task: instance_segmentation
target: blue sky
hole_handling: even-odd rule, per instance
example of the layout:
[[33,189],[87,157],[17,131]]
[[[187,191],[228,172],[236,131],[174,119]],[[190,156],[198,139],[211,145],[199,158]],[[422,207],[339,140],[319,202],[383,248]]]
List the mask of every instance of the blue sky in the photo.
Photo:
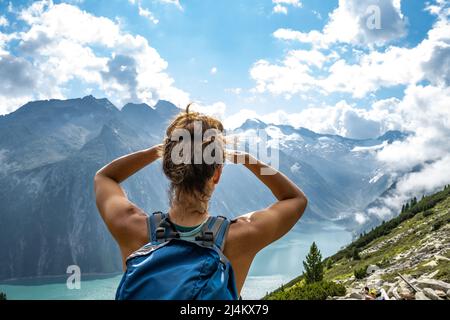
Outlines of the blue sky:
[[[7,34],[21,31],[29,33],[28,39],[35,37],[36,33],[30,32],[46,22],[41,21],[47,12],[64,3],[95,18],[105,17],[118,26],[122,34],[144,37],[166,65],[161,71],[174,81],[167,85],[183,92],[185,97],[159,93],[160,89],[152,87],[153,97],[143,94],[123,94],[134,89],[125,87],[115,93],[112,85],[101,85],[95,80],[86,81],[84,75],[67,75],[61,79],[53,79],[56,90],[44,92],[38,88],[39,94],[25,93],[23,99],[3,99],[3,114],[12,111],[27,99],[58,97],[63,98],[79,97],[91,93],[99,97],[107,96],[119,107],[128,102],[146,102],[152,105],[157,97],[172,100],[181,106],[183,102],[193,100],[204,106],[203,110],[216,108],[223,118],[235,115],[234,119],[257,114],[271,120],[274,112],[297,113],[310,108],[320,108],[344,102],[353,108],[368,110],[378,101],[393,98],[403,99],[406,88],[412,83],[401,79],[388,84],[378,79],[372,79],[369,88],[356,88],[357,84],[340,90],[346,80],[339,80],[337,75],[334,80],[309,87],[310,79],[323,79],[330,75],[330,66],[342,59],[349,65],[356,64],[366,55],[376,52],[383,53],[391,47],[414,48],[427,38],[427,34],[439,18],[428,8],[433,5],[445,7],[445,1],[430,2],[398,0],[337,1],[287,0],[237,1],[215,0],[151,0],[17,1],[0,0],[1,16],[8,21],[0,27],[0,32]],[[332,23],[334,13],[354,17],[365,14],[366,8],[374,4],[380,7],[382,30],[392,28],[391,34],[378,36],[371,35],[372,39],[364,39],[364,30],[355,30],[354,37],[339,39],[339,35],[359,26],[346,25],[344,19]],[[300,57],[301,64],[309,66],[307,72],[301,65],[298,73],[307,74],[308,78],[298,81],[284,77],[269,79],[271,72],[289,73],[284,69],[276,71],[276,67],[285,67],[286,57],[297,50],[301,50],[297,56],[303,56],[312,51],[324,54],[324,61],[316,65],[311,65],[309,60]],[[276,36],[276,30],[287,30],[304,34],[315,30],[323,33],[327,25],[332,25],[330,39],[325,46],[318,46],[310,41],[299,41]],[[47,53],[37,59],[35,55],[24,52],[20,45],[24,41],[20,35],[3,45],[5,51],[34,64],[38,59],[42,66],[40,72],[49,73],[57,68],[48,68],[43,64],[51,58]],[[113,47],[105,47],[104,43],[93,40],[82,44],[99,57],[109,58],[116,53]],[[346,135],[345,128],[336,129],[313,126],[314,130]],[[119,79],[117,75],[108,77],[124,84],[137,82],[126,73],[127,79]],[[377,131],[353,135],[359,138],[381,133],[387,128],[381,127]],[[27,10],[37,17],[32,21],[23,18],[23,12]],[[144,91],[146,85],[153,86],[141,79],[140,92]],[[51,34],[53,25],[44,27],[44,32]],[[415,82],[427,83],[428,79],[422,77]],[[53,16],[68,14],[61,10]],[[288,89],[278,88],[285,82]],[[267,65],[256,65],[263,59]],[[264,88],[257,89],[258,80]],[[356,96],[354,90],[362,90]],[[77,22],[75,17],[72,23],[76,26]],[[252,76],[252,71],[261,73]],[[60,60],[68,56],[61,54]],[[62,34],[53,37],[66,37]],[[294,68],[292,78],[296,77]],[[240,121],[229,121],[234,124]],[[345,76],[345,68],[341,73]]]
[[[182,11],[176,6],[152,0],[141,1],[142,6],[151,11],[159,21],[156,25],[145,17],[139,16],[137,6],[125,1],[91,1],[87,0],[77,5],[81,8],[98,16],[104,16],[114,19],[119,16],[124,23],[124,30],[145,36],[168,63],[168,72],[175,80],[178,87],[190,93],[193,99],[211,104],[218,100],[226,102],[230,114],[242,108],[255,108],[261,112],[266,113],[273,111],[273,103],[278,108],[291,112],[297,111],[308,102],[295,98],[291,101],[269,96],[255,105],[235,95],[231,95],[226,90],[232,88],[241,88],[248,90],[254,87],[254,82],[249,75],[249,70],[254,62],[260,59],[276,61],[289,49],[308,47],[279,40],[273,37],[273,32],[280,28],[290,28],[306,32],[316,29],[321,30],[327,22],[328,16],[338,5],[338,1],[302,1],[302,7],[287,6],[289,14],[277,14],[273,12],[274,5],[271,0],[229,1],[223,0],[213,1],[203,0],[181,1]],[[435,18],[424,10],[425,6],[419,1],[404,1],[401,9],[407,15],[409,24],[413,26],[404,38],[397,40],[401,46],[412,46],[424,39]],[[343,98],[351,99],[351,95],[338,95],[332,97],[318,96],[317,101],[321,103],[334,103]],[[380,90],[380,96],[402,96],[402,87],[394,90]],[[218,72],[212,76],[210,70],[216,66]],[[365,103],[360,103],[361,107],[365,107]]]

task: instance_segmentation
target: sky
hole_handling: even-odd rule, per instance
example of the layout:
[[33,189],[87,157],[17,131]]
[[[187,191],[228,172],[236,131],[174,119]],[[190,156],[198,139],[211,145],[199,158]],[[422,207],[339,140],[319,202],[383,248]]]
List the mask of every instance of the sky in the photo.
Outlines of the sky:
[[[448,74],[435,75],[437,65],[429,64],[430,71],[425,75],[421,63],[427,60],[435,47],[429,44],[423,51],[418,47],[429,38],[428,34],[441,19],[448,22],[442,11],[448,10],[444,1],[431,2],[396,0],[330,0],[326,1],[292,0],[249,0],[245,1],[213,0],[121,0],[23,1],[0,0],[0,29],[1,77],[7,80],[0,87],[0,114],[10,113],[29,100],[53,98],[73,98],[92,94],[97,97],[107,97],[119,108],[129,102],[145,102],[152,106],[159,98],[171,101],[181,107],[193,100],[206,111],[223,117],[229,127],[238,126],[242,118],[259,117],[272,122],[287,122],[296,126],[309,125],[313,130],[359,138],[375,137],[396,126],[391,123],[373,123],[373,115],[361,114],[378,102],[391,98],[402,99],[408,86],[415,84],[449,82]],[[339,119],[310,122],[310,113],[317,109],[327,110],[333,106]],[[434,55],[448,61],[448,48],[440,53]],[[361,123],[344,125],[359,117]],[[412,66],[405,60],[417,59]]]
[[[283,124],[307,128],[320,133],[336,134],[355,139],[375,138],[390,130],[399,130],[411,133],[405,141],[394,143],[374,151],[384,170],[400,177],[396,193],[384,204],[392,209],[412,194],[429,191],[450,182],[450,5],[448,0],[330,0],[324,1],[302,0],[130,0],[14,1],[0,0],[0,114],[9,114],[30,100],[76,98],[91,94],[98,98],[106,97],[119,108],[130,102],[144,102],[152,106],[160,99],[168,100],[181,107],[194,100],[197,110],[221,117],[227,128],[236,128],[248,118],[258,118],[268,123]],[[387,208],[380,208],[368,214],[383,215]]]

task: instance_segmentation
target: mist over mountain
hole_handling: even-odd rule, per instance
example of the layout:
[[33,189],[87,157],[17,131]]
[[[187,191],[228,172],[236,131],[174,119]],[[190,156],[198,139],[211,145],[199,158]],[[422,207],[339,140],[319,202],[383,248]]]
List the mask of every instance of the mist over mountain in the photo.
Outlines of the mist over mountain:
[[[121,271],[121,260],[118,248],[96,210],[93,189],[93,178],[96,171],[115,158],[161,142],[168,123],[180,110],[169,101],[160,101],[153,107],[143,104],[127,104],[120,110],[107,100],[88,96],[80,99],[36,101],[28,103],[12,113],[0,118],[0,248],[0,279],[64,274],[68,265],[76,264],[86,273],[105,273]],[[279,169],[301,187],[309,198],[309,206],[300,223],[312,228],[323,222],[337,223],[352,231],[359,225],[353,218],[352,212],[362,210],[390,188],[394,182],[382,169],[377,161],[373,151],[395,141],[405,139],[405,134],[395,131],[388,132],[379,138],[362,140],[350,139],[335,135],[319,134],[304,128],[297,129],[290,126],[268,124],[256,119],[250,119],[232,133],[245,136],[264,129],[270,140],[279,142]],[[275,200],[270,191],[242,166],[225,164],[222,178],[211,201],[210,212],[232,217],[265,207]],[[159,161],[133,176],[123,184],[130,199],[148,213],[168,209],[167,184]]]

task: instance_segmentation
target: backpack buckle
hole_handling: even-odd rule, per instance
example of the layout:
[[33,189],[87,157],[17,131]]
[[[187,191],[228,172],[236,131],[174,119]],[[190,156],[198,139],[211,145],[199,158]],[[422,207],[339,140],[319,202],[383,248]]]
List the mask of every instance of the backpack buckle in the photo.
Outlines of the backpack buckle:
[[156,238],[157,240],[162,239],[166,238],[165,237],[165,228],[161,227],[158,227],[156,230]]
[[156,230],[156,238],[159,242],[160,239],[162,239],[165,241],[172,239],[178,239],[180,238],[180,234],[177,232],[171,230],[168,232],[166,232],[166,228],[162,227],[158,227]]
[[198,236],[194,239],[197,241],[202,241],[210,245],[214,244],[214,236],[213,232],[209,231],[205,231],[201,236]]

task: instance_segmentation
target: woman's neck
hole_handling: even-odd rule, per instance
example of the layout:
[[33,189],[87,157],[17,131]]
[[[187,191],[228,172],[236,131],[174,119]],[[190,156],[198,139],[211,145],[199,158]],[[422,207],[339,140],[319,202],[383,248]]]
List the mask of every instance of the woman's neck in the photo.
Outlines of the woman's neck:
[[195,226],[200,224],[209,216],[208,209],[208,201],[202,201],[198,200],[193,197],[189,196],[179,196],[173,200],[169,213],[170,218],[173,223],[183,226],[188,226],[186,227]]

